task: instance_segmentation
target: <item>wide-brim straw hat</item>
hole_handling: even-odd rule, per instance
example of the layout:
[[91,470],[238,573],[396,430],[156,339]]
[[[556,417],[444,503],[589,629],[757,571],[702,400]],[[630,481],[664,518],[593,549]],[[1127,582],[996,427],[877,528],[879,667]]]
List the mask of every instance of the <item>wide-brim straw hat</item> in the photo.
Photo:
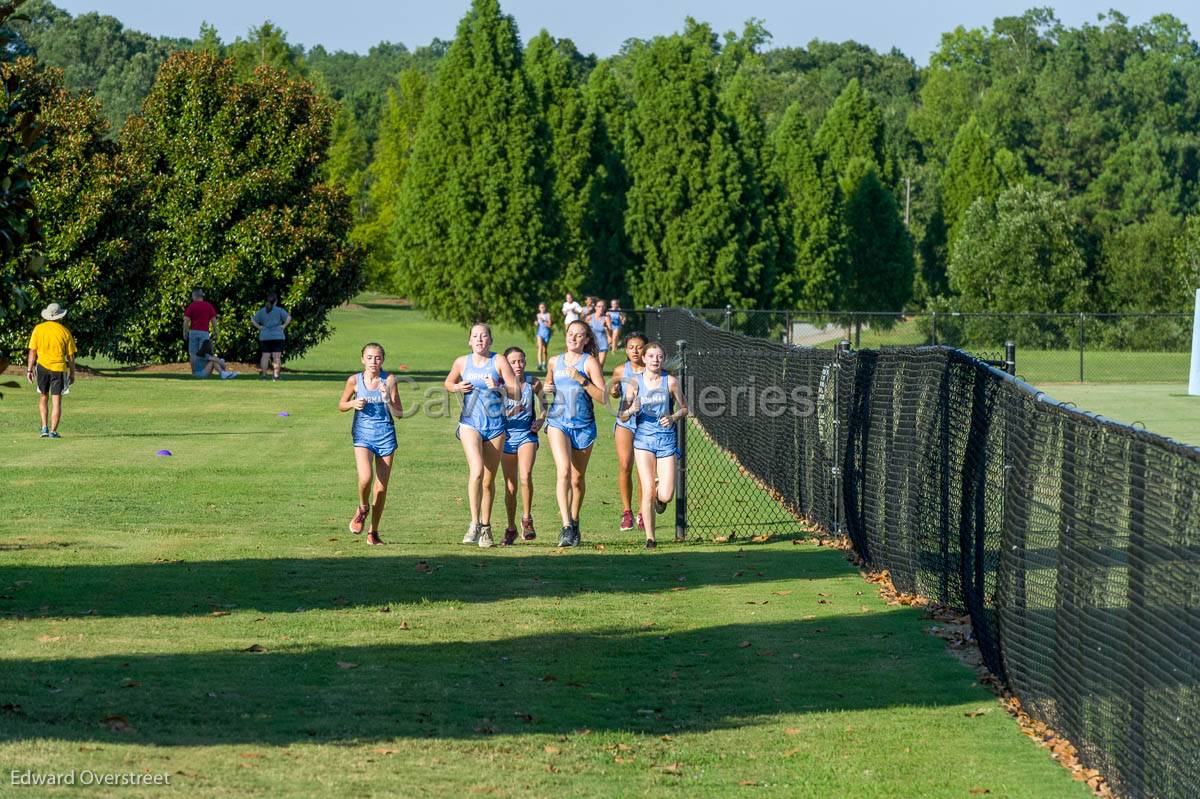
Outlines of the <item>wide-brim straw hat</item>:
[[50,303],[46,308],[41,311],[41,316],[44,320],[51,321],[56,321],[61,319],[66,316],[68,310],[57,303]]

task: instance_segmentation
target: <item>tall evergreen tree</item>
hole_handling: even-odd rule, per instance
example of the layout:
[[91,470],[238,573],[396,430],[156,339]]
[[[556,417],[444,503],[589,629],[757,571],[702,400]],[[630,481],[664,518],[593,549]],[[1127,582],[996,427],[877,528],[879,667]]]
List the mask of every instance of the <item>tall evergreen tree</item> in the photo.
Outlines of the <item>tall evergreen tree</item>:
[[367,215],[351,232],[351,239],[362,247],[365,253],[365,270],[367,285],[377,290],[390,291],[396,289],[396,266],[393,236],[400,191],[409,169],[411,153],[426,102],[429,78],[425,71],[411,67],[401,72],[394,87],[388,89],[378,137],[373,150],[373,158],[368,168]]
[[397,219],[397,254],[399,281],[410,297],[436,316],[464,323],[493,319],[516,324],[524,321],[556,273],[557,238],[545,223],[556,216],[544,160],[548,147],[541,131],[531,91],[521,66],[522,54],[515,21],[502,13],[497,0],[473,0],[470,10],[459,23],[455,40],[440,65],[414,145],[410,169],[401,189]]
[[876,104],[862,89],[857,79],[851,78],[826,115],[816,134],[816,142],[819,150],[828,161],[834,174],[840,176],[847,172],[854,159],[863,159],[875,166],[877,173],[884,168],[882,117]]
[[912,242],[903,224],[893,195],[881,182],[876,165],[867,159],[859,158],[851,161],[842,177],[841,185],[846,196],[844,210],[845,244],[840,305],[846,310],[889,311],[902,309],[912,296],[915,269]]
[[332,127],[331,140],[324,167],[325,178],[330,183],[341,187],[351,199],[356,221],[362,220],[366,213],[367,170],[369,159],[368,145],[351,109],[340,104]]
[[716,68],[717,42],[710,28],[689,19],[683,34],[655,39],[637,53],[633,74],[635,105],[627,127],[626,158],[631,177],[626,225],[634,255],[642,262],[630,280],[632,297],[638,304],[753,305],[761,296],[769,262],[751,249],[759,232],[753,229],[754,214],[744,203],[753,203],[732,123],[719,107]]
[[995,199],[1005,186],[1005,179],[996,162],[996,151],[990,139],[982,129],[976,116],[972,115],[959,130],[952,146],[942,178],[943,213],[951,235],[957,222],[976,199],[982,197],[990,201]]
[[754,91],[753,75],[760,65],[751,48],[743,58],[737,70],[720,93],[720,109],[729,121],[732,143],[741,164],[743,193],[741,209],[745,217],[746,233],[746,257],[749,262],[762,265],[762,278],[756,305],[769,306],[775,301],[775,289],[782,272],[790,271],[784,263],[791,261],[782,242],[782,186],[770,166],[772,160],[771,149],[758,101]]
[[590,114],[584,91],[583,61],[570,40],[556,40],[543,30],[528,43],[524,58],[524,69],[529,81],[537,111],[545,128],[543,135],[549,146],[546,161],[550,171],[554,205],[561,215],[558,222],[561,226],[559,263],[561,267],[554,294],[570,291],[580,294],[598,291],[590,257],[592,247],[589,239],[592,187],[602,155],[596,148],[601,143],[596,128],[600,121],[595,114]]
[[627,297],[627,278],[633,259],[625,229],[628,190],[630,181],[624,157],[624,130],[630,111],[630,104],[609,62],[601,62],[589,75],[586,94],[594,139],[593,148],[599,155],[595,179],[589,188],[589,206],[587,238],[590,244],[589,261],[596,291],[603,297]]
[[774,291],[776,305],[815,310],[834,308],[838,297],[840,242],[840,209],[836,183],[816,151],[804,110],[798,102],[790,106],[772,136],[774,159],[772,167],[782,188],[785,223],[792,261],[790,267],[781,269]]

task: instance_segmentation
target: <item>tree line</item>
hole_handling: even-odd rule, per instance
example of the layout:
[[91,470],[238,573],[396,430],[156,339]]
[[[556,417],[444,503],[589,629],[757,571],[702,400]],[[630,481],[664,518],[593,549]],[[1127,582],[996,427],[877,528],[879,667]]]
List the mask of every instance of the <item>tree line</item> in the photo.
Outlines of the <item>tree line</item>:
[[[525,42],[496,0],[474,0],[451,40],[412,50],[384,42],[363,56],[294,45],[270,22],[229,44],[206,27],[195,40],[154,40],[98,15],[68,16],[43,0],[31,0],[31,22],[15,26],[41,64],[62,68],[61,85],[107,124],[93,146],[123,151],[129,120],[144,118],[159,84],[144,79],[181,50],[225,64],[232,85],[254,80],[258,69],[307,87],[330,118],[311,180],[346,196],[344,250],[369,286],[404,293],[443,319],[525,322],[532,304],[567,290],[620,297],[631,303],[839,310],[1186,311],[1200,279],[1200,49],[1183,22],[1165,14],[1137,26],[1115,11],[1076,28],[1063,26],[1048,8],[996,19],[990,27],[948,31],[925,68],[895,49],[884,54],[853,42],[772,48],[764,23],[751,19],[742,32],[721,34],[690,18],[678,34],[627,42],[617,55],[599,60],[543,30]],[[227,238],[177,264],[182,276],[233,245]],[[80,244],[80,259],[103,253]]]

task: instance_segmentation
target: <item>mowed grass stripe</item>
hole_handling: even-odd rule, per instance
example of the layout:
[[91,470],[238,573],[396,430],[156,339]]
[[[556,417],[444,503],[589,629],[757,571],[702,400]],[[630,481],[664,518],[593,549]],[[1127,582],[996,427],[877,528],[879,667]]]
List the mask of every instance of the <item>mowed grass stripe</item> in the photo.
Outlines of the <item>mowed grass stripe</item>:
[[[466,524],[462,459],[450,419],[418,417],[400,422],[401,448],[383,527],[387,548],[369,548],[344,528],[354,503],[348,416],[335,412],[340,381],[354,369],[361,344],[378,339],[389,349],[387,366],[419,375],[413,397],[439,382],[451,359],[465,350],[465,332],[367,298],[367,305],[335,314],[336,334],[278,384],[113,376],[82,381],[67,399],[62,441],[38,440],[28,391],[13,391],[0,405],[5,477],[21,486],[0,496],[0,706],[0,763],[19,770],[167,771],[174,776],[167,795],[373,796],[722,795],[743,791],[762,796],[963,796],[976,787],[996,796],[1087,796],[1087,792],[1021,734],[974,678],[925,634],[917,611],[885,606],[835,552],[783,541],[756,545],[668,544],[652,554],[616,528],[615,462],[604,414],[584,509],[584,548],[556,555],[552,460],[544,445],[537,465],[539,541],[486,552],[456,544]],[[498,331],[498,347],[529,338]]]

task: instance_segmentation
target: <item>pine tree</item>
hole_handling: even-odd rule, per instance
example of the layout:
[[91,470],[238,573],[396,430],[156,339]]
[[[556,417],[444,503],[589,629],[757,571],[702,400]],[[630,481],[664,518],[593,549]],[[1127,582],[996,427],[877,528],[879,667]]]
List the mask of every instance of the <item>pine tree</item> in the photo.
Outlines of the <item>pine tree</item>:
[[838,268],[840,253],[840,210],[837,184],[816,152],[803,106],[797,102],[789,106],[780,124],[772,134],[774,157],[772,168],[782,187],[785,227],[791,260],[790,268],[781,269],[775,290],[776,305],[815,310],[834,308],[838,297]]
[[744,205],[754,199],[746,184],[744,163],[737,150],[735,129],[719,105],[716,74],[717,44],[710,28],[689,19],[684,34],[656,39],[638,52],[633,69],[634,108],[628,125],[625,152],[631,179],[626,226],[633,252],[640,262],[629,283],[636,304],[734,305],[751,306],[762,296],[763,279],[770,264],[751,248],[760,232],[752,228],[754,216]]
[[409,169],[411,152],[426,102],[429,80],[427,74],[413,66],[401,72],[394,87],[388,89],[377,141],[373,149],[373,158],[368,168],[367,216],[352,230],[351,240],[360,245],[365,253],[365,270],[367,285],[379,291],[396,291],[396,266],[393,236],[400,191]]
[[771,149],[759,104],[754,92],[754,73],[758,63],[750,51],[720,94],[720,108],[729,121],[732,143],[741,165],[741,183],[744,188],[740,209],[745,217],[746,235],[746,258],[750,264],[761,264],[762,276],[758,296],[754,298],[756,306],[770,306],[776,298],[776,286],[786,258],[781,235],[782,189],[779,181],[769,167],[772,160]]
[[958,221],[975,200],[981,197],[989,201],[993,200],[1005,189],[1005,179],[996,162],[997,153],[990,139],[980,125],[975,115],[971,115],[956,134],[942,179],[943,214],[951,236]]
[[862,157],[850,162],[842,178],[841,184],[846,198],[844,212],[845,237],[845,256],[843,260],[841,307],[846,310],[865,311],[897,311],[902,309],[912,296],[915,268],[911,240],[901,220],[894,197],[881,181],[875,164]]
[[531,91],[521,67],[522,53],[514,20],[502,14],[497,0],[473,0],[471,9],[460,22],[455,39],[440,65],[414,145],[410,168],[402,186],[396,222],[398,274],[404,291],[436,317],[464,323],[492,319],[515,324],[524,321],[556,273],[557,239],[545,222],[556,217],[544,162],[548,147],[540,128]]
[[561,252],[558,257],[561,267],[553,293],[558,294],[569,291],[579,294],[590,294],[597,290],[590,261],[591,245],[589,238],[592,187],[602,154],[595,150],[599,142],[596,127],[600,120],[589,111],[583,88],[584,79],[582,59],[569,40],[555,40],[543,29],[527,46],[524,58],[524,67],[549,147],[547,162],[550,171],[554,205],[561,215],[559,220]]
[[352,110],[342,103],[333,124],[330,146],[324,166],[325,179],[330,183],[341,187],[351,199],[356,220],[362,220],[366,212],[366,200],[368,156],[368,146]]
[[628,297],[627,278],[634,262],[625,228],[625,220],[630,180],[624,157],[624,132],[631,106],[609,62],[601,62],[589,75],[586,93],[589,115],[594,136],[593,150],[599,155],[595,179],[589,189],[589,212],[587,216],[587,239],[590,246],[589,259],[594,291],[602,297]]
[[816,134],[817,149],[827,159],[833,174],[840,176],[846,172],[854,159],[863,159],[874,165],[878,172],[884,168],[882,118],[877,105],[861,88],[857,79],[852,78],[830,108]]

